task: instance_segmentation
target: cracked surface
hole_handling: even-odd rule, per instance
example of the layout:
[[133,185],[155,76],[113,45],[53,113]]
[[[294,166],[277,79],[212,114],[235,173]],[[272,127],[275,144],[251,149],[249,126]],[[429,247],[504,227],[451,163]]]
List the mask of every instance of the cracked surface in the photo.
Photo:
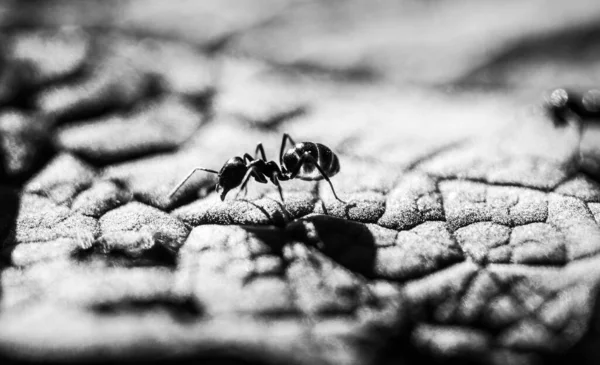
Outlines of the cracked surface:
[[[591,125],[583,140],[583,163],[578,166],[573,157],[577,134],[569,128],[554,130],[526,88],[557,81],[533,74],[529,84],[519,76],[539,64],[544,44],[578,37],[571,28],[579,23],[593,35],[598,7],[555,5],[531,22],[537,1],[506,5],[517,15],[505,18],[470,0],[429,9],[441,24],[408,40],[402,29],[426,22],[422,4],[354,1],[344,7],[319,1],[261,1],[261,6],[230,0],[164,9],[158,2],[123,1],[112,10],[58,2],[52,7],[9,9],[14,26],[3,28],[0,81],[0,358],[25,361],[139,360],[224,361],[235,363],[350,364],[418,363],[427,360],[504,364],[569,360],[595,352],[600,240],[599,130]],[[216,193],[214,175],[199,172],[170,199],[171,189],[196,165],[217,170],[230,156],[253,152],[260,141],[275,162],[284,131],[299,141],[323,142],[340,156],[341,171],[331,180],[344,203],[336,201],[327,183],[295,180],[283,182],[284,203],[273,185],[250,182],[248,194],[234,201],[235,189],[222,202]],[[496,35],[485,40],[498,58],[481,52],[481,40],[465,28],[451,27],[461,7],[481,7],[474,22]],[[571,70],[576,81],[591,67],[596,49],[581,43],[566,47],[577,54],[589,49],[582,69]],[[448,54],[445,62],[429,58],[431,48]],[[534,43],[531,38],[550,29],[557,34]],[[465,48],[450,46],[448,39],[463,41]],[[435,85],[464,87],[450,93]],[[469,84],[497,88],[485,93]],[[312,28],[301,20],[315,17]],[[524,48],[524,61],[514,55]],[[33,20],[22,19],[28,9]],[[413,42],[424,45],[414,52]]]

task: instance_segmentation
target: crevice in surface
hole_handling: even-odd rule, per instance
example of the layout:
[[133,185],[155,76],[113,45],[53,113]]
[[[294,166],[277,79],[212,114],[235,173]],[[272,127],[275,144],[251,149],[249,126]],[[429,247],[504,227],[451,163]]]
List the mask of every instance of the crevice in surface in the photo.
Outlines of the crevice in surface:
[[159,243],[155,243],[149,248],[140,253],[131,254],[125,248],[121,249],[117,248],[102,248],[102,238],[99,238],[94,241],[91,248],[81,248],[73,252],[72,257],[79,262],[84,263],[92,263],[95,261],[107,262],[110,267],[160,267],[175,268],[177,264],[177,253],[167,248],[163,245]]
[[138,315],[145,312],[154,312],[164,310],[177,320],[183,322],[195,321],[202,317],[204,310],[198,302],[190,297],[180,298],[179,297],[166,297],[139,299],[127,299],[116,302],[106,302],[96,303],[91,306],[91,310],[103,316],[118,316],[127,313],[134,315]]
[[239,115],[237,116],[252,128],[263,131],[279,131],[287,122],[304,115],[307,113],[307,107],[300,106],[294,109],[271,116],[268,120],[253,120],[248,118],[243,115]]
[[468,143],[471,140],[467,138],[455,141],[442,145],[423,155],[415,159],[404,168],[404,172],[407,173],[418,169],[422,165],[442,154],[450,150],[452,150]]

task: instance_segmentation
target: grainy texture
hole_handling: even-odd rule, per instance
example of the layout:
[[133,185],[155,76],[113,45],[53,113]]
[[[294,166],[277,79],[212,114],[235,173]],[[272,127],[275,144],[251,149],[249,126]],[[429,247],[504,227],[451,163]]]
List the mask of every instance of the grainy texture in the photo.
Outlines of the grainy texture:
[[[509,1],[501,10],[488,1],[463,0],[450,4],[403,1],[265,1],[249,6],[244,0],[184,2],[172,7],[156,2],[129,0],[109,8],[94,2],[49,1],[45,5],[0,3],[7,26],[1,31],[0,93],[0,359],[53,362],[155,360],[252,364],[409,364],[427,361],[533,365],[544,362],[598,361],[598,286],[600,282],[600,132],[592,125],[583,137],[583,163],[576,164],[577,132],[570,127],[555,129],[538,102],[542,89],[564,82],[598,82],[590,75],[598,61],[597,45],[581,34],[596,34],[600,7],[594,2]],[[235,190],[222,202],[214,190],[214,175],[198,173],[170,199],[170,190],[195,166],[217,169],[231,156],[251,152],[260,141],[274,161],[284,131],[298,139],[326,144],[338,154],[342,170],[332,180],[344,204],[334,199],[328,184],[295,180],[283,183],[285,202],[281,202],[275,186],[251,182],[247,196],[234,201]],[[460,18],[467,8],[473,16],[469,23]]]

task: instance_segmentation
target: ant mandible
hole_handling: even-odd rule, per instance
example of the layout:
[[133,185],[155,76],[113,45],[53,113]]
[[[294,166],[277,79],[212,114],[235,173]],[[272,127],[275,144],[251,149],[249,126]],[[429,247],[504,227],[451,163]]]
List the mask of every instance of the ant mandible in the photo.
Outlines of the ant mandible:
[[[240,186],[236,199],[242,190],[246,191],[247,184],[252,176],[258,183],[267,183],[269,179],[278,189],[282,203],[284,199],[280,182],[297,178],[302,180],[313,181],[324,179],[328,182],[336,199],[343,202],[337,195],[329,178],[337,174],[340,169],[339,159],[331,149],[321,143],[305,142],[296,144],[286,132],[282,139],[279,157],[280,168],[275,161],[267,161],[264,149],[261,142],[257,145],[254,158],[246,152],[243,157],[236,156],[226,162],[219,172],[201,167],[194,168],[173,190],[168,197],[172,197],[196,171],[204,171],[218,175],[218,180],[216,186],[216,191],[221,190],[220,197],[223,201],[228,192],[236,187]],[[288,141],[294,146],[285,152],[285,145]]]

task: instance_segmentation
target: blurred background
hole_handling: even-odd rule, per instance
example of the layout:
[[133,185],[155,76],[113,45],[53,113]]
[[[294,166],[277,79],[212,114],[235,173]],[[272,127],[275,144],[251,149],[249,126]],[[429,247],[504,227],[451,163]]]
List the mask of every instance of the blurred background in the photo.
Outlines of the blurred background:
[[[380,157],[417,156],[432,148],[482,134],[492,135],[501,130],[524,128],[522,140],[535,139],[548,118],[530,109],[540,105],[544,93],[559,86],[585,90],[597,86],[600,65],[600,4],[596,1],[525,0],[497,1],[459,0],[455,1],[323,0],[123,1],[0,1],[0,21],[6,30],[3,42],[5,66],[0,87],[0,101],[38,112],[56,126],[66,120],[83,120],[110,109],[130,105],[144,93],[153,93],[167,84],[168,93],[186,94],[194,99],[194,106],[210,101],[219,115],[240,117],[258,126],[300,117],[305,127],[287,126],[289,130],[360,155]],[[550,127],[536,143],[518,143],[520,149],[540,145],[530,153],[545,154],[557,147],[556,158],[563,158],[574,143],[559,147]],[[94,80],[82,87],[89,92],[85,98],[70,89],[30,96],[50,85],[69,85],[87,79]],[[378,135],[373,141],[363,137],[367,123],[374,134],[383,127],[403,125],[389,140]],[[597,131],[587,132],[583,145],[590,155],[600,154],[594,147]],[[192,122],[173,135],[171,146],[177,145],[195,128]],[[97,148],[87,156],[110,161],[120,155]],[[80,132],[58,138],[60,148],[72,147]],[[29,28],[38,32],[17,38],[10,36]],[[389,147],[401,144],[411,146],[400,150]],[[102,93],[101,101],[89,102]],[[44,28],[59,33],[44,34]],[[523,126],[533,124],[533,131]]]
[[357,77],[372,77],[402,85],[453,86],[499,88],[553,87],[559,84],[592,85],[598,72],[597,65],[600,6],[597,1],[510,0],[501,2],[489,0],[426,1],[360,0],[341,1],[296,0],[152,1],[15,1],[2,1],[1,20],[4,27],[36,25],[40,26],[67,25],[128,30],[141,34],[175,38],[203,46],[217,46],[226,42],[227,53],[257,58],[277,64],[313,71],[334,72]]

